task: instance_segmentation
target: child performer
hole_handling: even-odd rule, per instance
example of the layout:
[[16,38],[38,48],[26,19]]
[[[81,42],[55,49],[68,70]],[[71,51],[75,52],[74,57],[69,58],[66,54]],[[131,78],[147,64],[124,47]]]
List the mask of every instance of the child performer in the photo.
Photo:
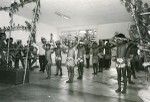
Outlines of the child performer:
[[91,51],[90,44],[88,43],[86,44],[85,45],[85,49],[86,61],[86,68],[88,69],[90,66],[90,49]]
[[78,52],[77,53],[77,59],[78,73],[79,75],[77,79],[82,79],[83,75],[84,59],[85,49],[83,43],[84,42],[79,42],[79,43],[77,47]]
[[51,73],[51,69],[52,61],[51,54],[54,52],[50,49],[51,47],[51,45],[50,44],[46,44],[46,51],[45,52],[47,64],[46,64],[47,78],[48,79],[50,79]]
[[92,46],[92,51],[93,55],[92,59],[93,67],[93,71],[94,73],[92,74],[96,75],[98,71],[98,53],[99,51],[98,46],[96,42],[94,42]]
[[[124,94],[125,93],[126,93],[127,84],[127,80],[126,71],[127,70],[126,67],[126,58],[125,57],[126,49],[127,43],[126,45],[127,41],[127,37],[126,39],[125,35],[121,34],[117,34],[116,36],[115,34],[115,40],[117,45],[116,62],[117,75],[118,85],[118,89],[116,91],[117,93],[120,92]],[[123,77],[123,82],[124,84],[122,92],[121,90],[121,77]]]
[[74,43],[71,41],[67,43],[69,43],[68,46],[69,44],[68,49],[66,63],[66,65],[68,70],[68,74],[69,80],[65,82],[68,83],[72,83],[73,82],[74,74],[75,60],[75,54]]
[[103,72],[104,64],[104,56],[103,49],[104,51],[104,46],[101,40],[99,40],[99,49],[98,58],[99,66],[99,70],[97,71],[102,72]]
[[54,48],[55,54],[55,60],[57,69],[56,70],[56,75],[55,73],[56,77],[59,73],[60,70],[60,76],[62,76],[62,66],[61,68],[62,62],[62,56],[61,51],[62,53],[62,48],[60,46],[61,44],[59,40],[58,42],[57,40],[56,45],[58,47]]

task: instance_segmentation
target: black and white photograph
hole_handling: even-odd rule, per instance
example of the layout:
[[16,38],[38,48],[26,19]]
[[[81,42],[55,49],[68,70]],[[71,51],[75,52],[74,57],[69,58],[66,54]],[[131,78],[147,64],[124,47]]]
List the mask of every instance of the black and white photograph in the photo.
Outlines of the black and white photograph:
[[150,0],[0,0],[0,102],[150,102]]

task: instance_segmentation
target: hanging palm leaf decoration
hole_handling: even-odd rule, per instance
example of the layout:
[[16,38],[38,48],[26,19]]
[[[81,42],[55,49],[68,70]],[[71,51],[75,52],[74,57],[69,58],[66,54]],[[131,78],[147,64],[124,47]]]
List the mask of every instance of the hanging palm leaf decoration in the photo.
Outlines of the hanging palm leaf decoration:
[[[149,58],[150,52],[149,47],[145,47],[148,45],[149,45],[150,41],[150,28],[149,30],[150,22],[150,9],[148,3],[143,3],[142,0],[121,0],[121,3],[123,3],[128,13],[130,13],[133,18],[135,24],[130,26],[129,33],[131,40],[137,44],[139,46],[143,46],[139,48],[143,54],[144,56],[143,55],[144,59],[144,62],[150,62],[150,56]],[[130,47],[126,50],[133,49],[134,49],[134,47]],[[146,78],[148,78],[148,74],[146,72]],[[128,52],[130,52],[129,50]]]

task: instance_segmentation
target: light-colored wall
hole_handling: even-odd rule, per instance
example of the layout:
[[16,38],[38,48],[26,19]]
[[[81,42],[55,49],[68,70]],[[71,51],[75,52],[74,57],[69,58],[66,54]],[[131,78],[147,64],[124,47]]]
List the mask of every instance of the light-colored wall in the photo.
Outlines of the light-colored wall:
[[73,31],[77,30],[76,31],[88,29],[95,29],[97,32],[97,40],[96,38],[97,42],[99,39],[109,39],[113,37],[115,32],[119,32],[124,34],[128,37],[129,37],[128,33],[129,27],[132,23],[133,22],[120,22],[122,23],[117,23],[105,24],[97,25],[83,26],[76,26],[64,28],[59,28],[58,30],[58,34],[61,34],[62,31]]
[[128,38],[129,36],[128,32],[130,25],[133,23],[131,22],[123,22],[119,23],[114,23],[108,24],[98,25],[98,29],[97,33],[98,31],[97,38],[100,39],[109,39],[113,37],[115,32],[119,32],[125,34]]
[[58,28],[58,32],[59,34],[63,31],[78,31],[88,29],[97,29],[97,26],[95,25],[91,25],[87,26],[74,26],[61,28]]

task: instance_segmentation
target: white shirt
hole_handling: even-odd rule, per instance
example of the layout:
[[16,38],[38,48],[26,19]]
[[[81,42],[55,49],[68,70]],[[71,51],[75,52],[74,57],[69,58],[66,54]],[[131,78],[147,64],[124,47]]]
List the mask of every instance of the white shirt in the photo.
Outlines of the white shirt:
[[44,45],[41,41],[38,45],[39,50],[38,48],[39,51],[38,52],[39,55],[45,55],[45,48],[44,50],[43,45]]

